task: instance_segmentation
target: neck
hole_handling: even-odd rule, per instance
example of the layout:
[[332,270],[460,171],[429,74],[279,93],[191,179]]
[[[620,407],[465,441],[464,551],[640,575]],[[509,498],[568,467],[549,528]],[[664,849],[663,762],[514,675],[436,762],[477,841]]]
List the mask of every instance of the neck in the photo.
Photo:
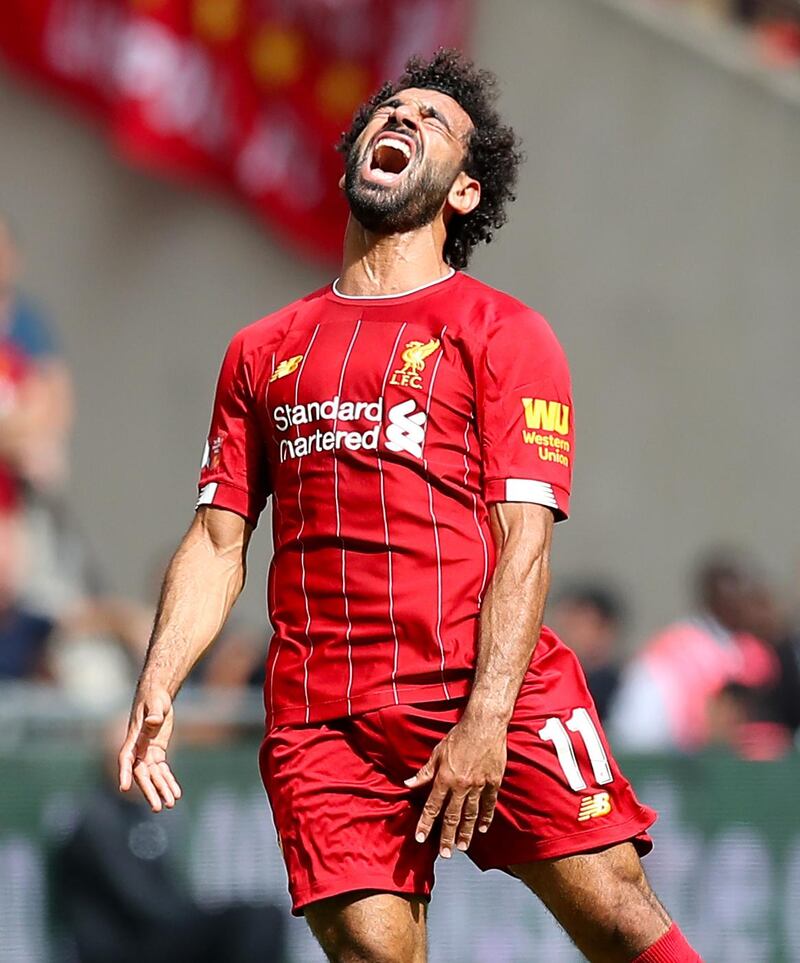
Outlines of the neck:
[[345,237],[342,268],[337,287],[344,294],[366,296],[401,293],[412,290],[445,277],[451,270],[443,256],[446,229],[441,218],[420,229],[402,234],[388,235],[377,235],[366,230],[351,216],[348,221]]

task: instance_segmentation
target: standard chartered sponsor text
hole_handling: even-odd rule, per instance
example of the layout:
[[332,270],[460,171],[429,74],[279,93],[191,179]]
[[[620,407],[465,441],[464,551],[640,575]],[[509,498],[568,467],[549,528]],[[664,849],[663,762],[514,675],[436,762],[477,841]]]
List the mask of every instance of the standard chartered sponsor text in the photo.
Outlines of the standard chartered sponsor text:
[[[332,421],[337,427],[326,430],[319,428],[310,433],[280,440],[279,457],[281,462],[320,452],[337,450],[343,447],[352,451],[377,449],[381,423],[383,416],[383,401],[353,401],[343,400],[337,395],[322,401],[313,401],[303,404],[277,406],[272,412],[273,421],[279,432],[286,432],[294,426],[309,425],[319,421]],[[361,431],[338,428],[340,423],[362,420],[373,423],[373,427]]]

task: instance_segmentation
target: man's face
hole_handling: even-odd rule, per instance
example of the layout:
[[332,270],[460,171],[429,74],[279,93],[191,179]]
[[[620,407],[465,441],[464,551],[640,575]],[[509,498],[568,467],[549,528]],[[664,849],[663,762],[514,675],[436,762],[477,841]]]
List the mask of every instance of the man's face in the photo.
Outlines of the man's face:
[[616,627],[613,621],[609,620],[593,605],[578,600],[564,599],[556,607],[552,616],[552,623],[559,635],[588,667],[593,667],[604,662],[612,657],[616,636]]
[[752,601],[758,585],[755,574],[743,568],[718,574],[710,587],[707,604],[711,612],[730,632],[751,632]]
[[422,227],[434,220],[444,206],[450,189],[461,170],[472,125],[469,116],[451,97],[437,91],[411,88],[397,92],[375,110],[347,158],[345,181],[345,192],[354,217],[365,228],[379,234],[402,233]]

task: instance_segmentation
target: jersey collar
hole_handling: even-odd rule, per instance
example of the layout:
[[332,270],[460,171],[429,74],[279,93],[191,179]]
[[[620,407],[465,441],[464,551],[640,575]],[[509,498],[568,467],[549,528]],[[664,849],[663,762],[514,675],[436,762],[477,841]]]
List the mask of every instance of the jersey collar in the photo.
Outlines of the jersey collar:
[[453,278],[456,273],[455,268],[450,268],[449,272],[442,277],[407,291],[387,294],[373,295],[351,295],[343,293],[339,290],[338,285],[340,278],[336,277],[331,286],[331,291],[338,298],[350,301],[370,301],[393,300],[407,297],[443,283]]

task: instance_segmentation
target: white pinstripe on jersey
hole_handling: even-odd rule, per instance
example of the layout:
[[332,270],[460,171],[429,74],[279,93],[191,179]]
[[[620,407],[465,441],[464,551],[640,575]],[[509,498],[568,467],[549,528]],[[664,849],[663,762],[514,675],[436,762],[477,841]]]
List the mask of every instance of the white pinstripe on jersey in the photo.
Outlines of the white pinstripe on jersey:
[[[310,722],[310,706],[308,694],[308,665],[313,652],[313,643],[310,635],[311,621],[310,606],[306,586],[305,553],[302,537],[305,526],[305,518],[302,508],[302,480],[301,467],[302,461],[298,458],[298,506],[301,522],[297,537],[300,548],[301,574],[301,586],[304,599],[307,620],[305,632],[308,649],[308,653],[304,662],[304,693],[306,709],[306,723]],[[298,405],[300,380],[306,363],[321,325],[318,323],[305,350],[295,383],[295,405]],[[298,438],[301,430],[298,426]]]
[[[389,616],[394,642],[394,653],[392,675],[392,687],[395,703],[399,704],[396,681],[399,657],[399,642],[394,614],[393,583],[393,560],[389,540],[388,518],[386,506],[383,465],[379,447],[377,459],[379,473],[381,504],[384,526],[384,533],[388,559],[388,596]],[[385,404],[385,392],[395,356],[403,333],[408,323],[404,321],[400,326],[389,357],[381,388],[381,401]]]
[[[267,606],[267,615],[272,623],[271,608],[269,602],[270,595],[275,596],[274,590],[276,573],[277,569],[274,562],[274,554],[278,548],[275,535],[280,528],[280,510],[277,489],[273,480],[273,524],[272,528],[273,542],[273,560],[269,570],[272,578],[272,590],[270,594],[269,576],[266,584]],[[280,645],[282,641],[279,637],[270,673],[269,688],[269,707],[273,705],[274,678],[277,663],[280,653]],[[265,408],[269,409],[269,390],[272,382],[270,377],[267,382],[265,394]],[[274,374],[276,363],[276,352],[272,352],[270,374]],[[274,425],[273,424],[272,439],[277,451],[277,438]],[[273,634],[277,633],[276,628],[272,622]]]
[[[484,572],[478,596],[478,606],[480,608],[488,577],[489,566],[488,547],[486,540],[477,515],[477,496],[474,491],[471,494],[473,505],[473,517],[483,546],[484,560]],[[468,475],[469,471],[468,460],[468,456],[470,451],[468,434],[470,425],[470,420],[467,416],[465,427],[464,438],[464,487],[468,490]]]
[[[449,690],[445,681],[446,662],[443,641],[441,635],[442,609],[442,565],[438,526],[433,503],[433,489],[429,479],[429,472],[427,460],[424,456],[424,446],[422,463],[426,476],[428,494],[429,510],[433,527],[437,567],[437,614],[436,635],[441,655],[441,663],[442,685],[446,699],[450,698]],[[439,352],[431,377],[426,405],[426,427],[428,423],[435,380],[444,354],[444,336],[447,329],[447,324],[442,329],[438,339],[443,348]],[[427,431],[423,445],[427,443],[428,435]]]
[[[348,653],[348,666],[349,670],[347,692],[347,710],[349,715],[351,708],[350,700],[353,680],[352,647],[351,639],[352,629],[346,583],[346,550],[341,535],[341,517],[339,499],[339,483],[338,458],[334,450],[333,454],[334,470],[334,497],[336,520],[336,537],[342,541],[341,547],[342,565],[342,590],[346,621],[346,631],[345,635]],[[337,397],[342,396],[345,373],[348,362],[363,321],[359,319],[355,326],[353,334],[343,360],[338,386]],[[338,413],[333,423],[333,431],[336,431],[338,423]]]

